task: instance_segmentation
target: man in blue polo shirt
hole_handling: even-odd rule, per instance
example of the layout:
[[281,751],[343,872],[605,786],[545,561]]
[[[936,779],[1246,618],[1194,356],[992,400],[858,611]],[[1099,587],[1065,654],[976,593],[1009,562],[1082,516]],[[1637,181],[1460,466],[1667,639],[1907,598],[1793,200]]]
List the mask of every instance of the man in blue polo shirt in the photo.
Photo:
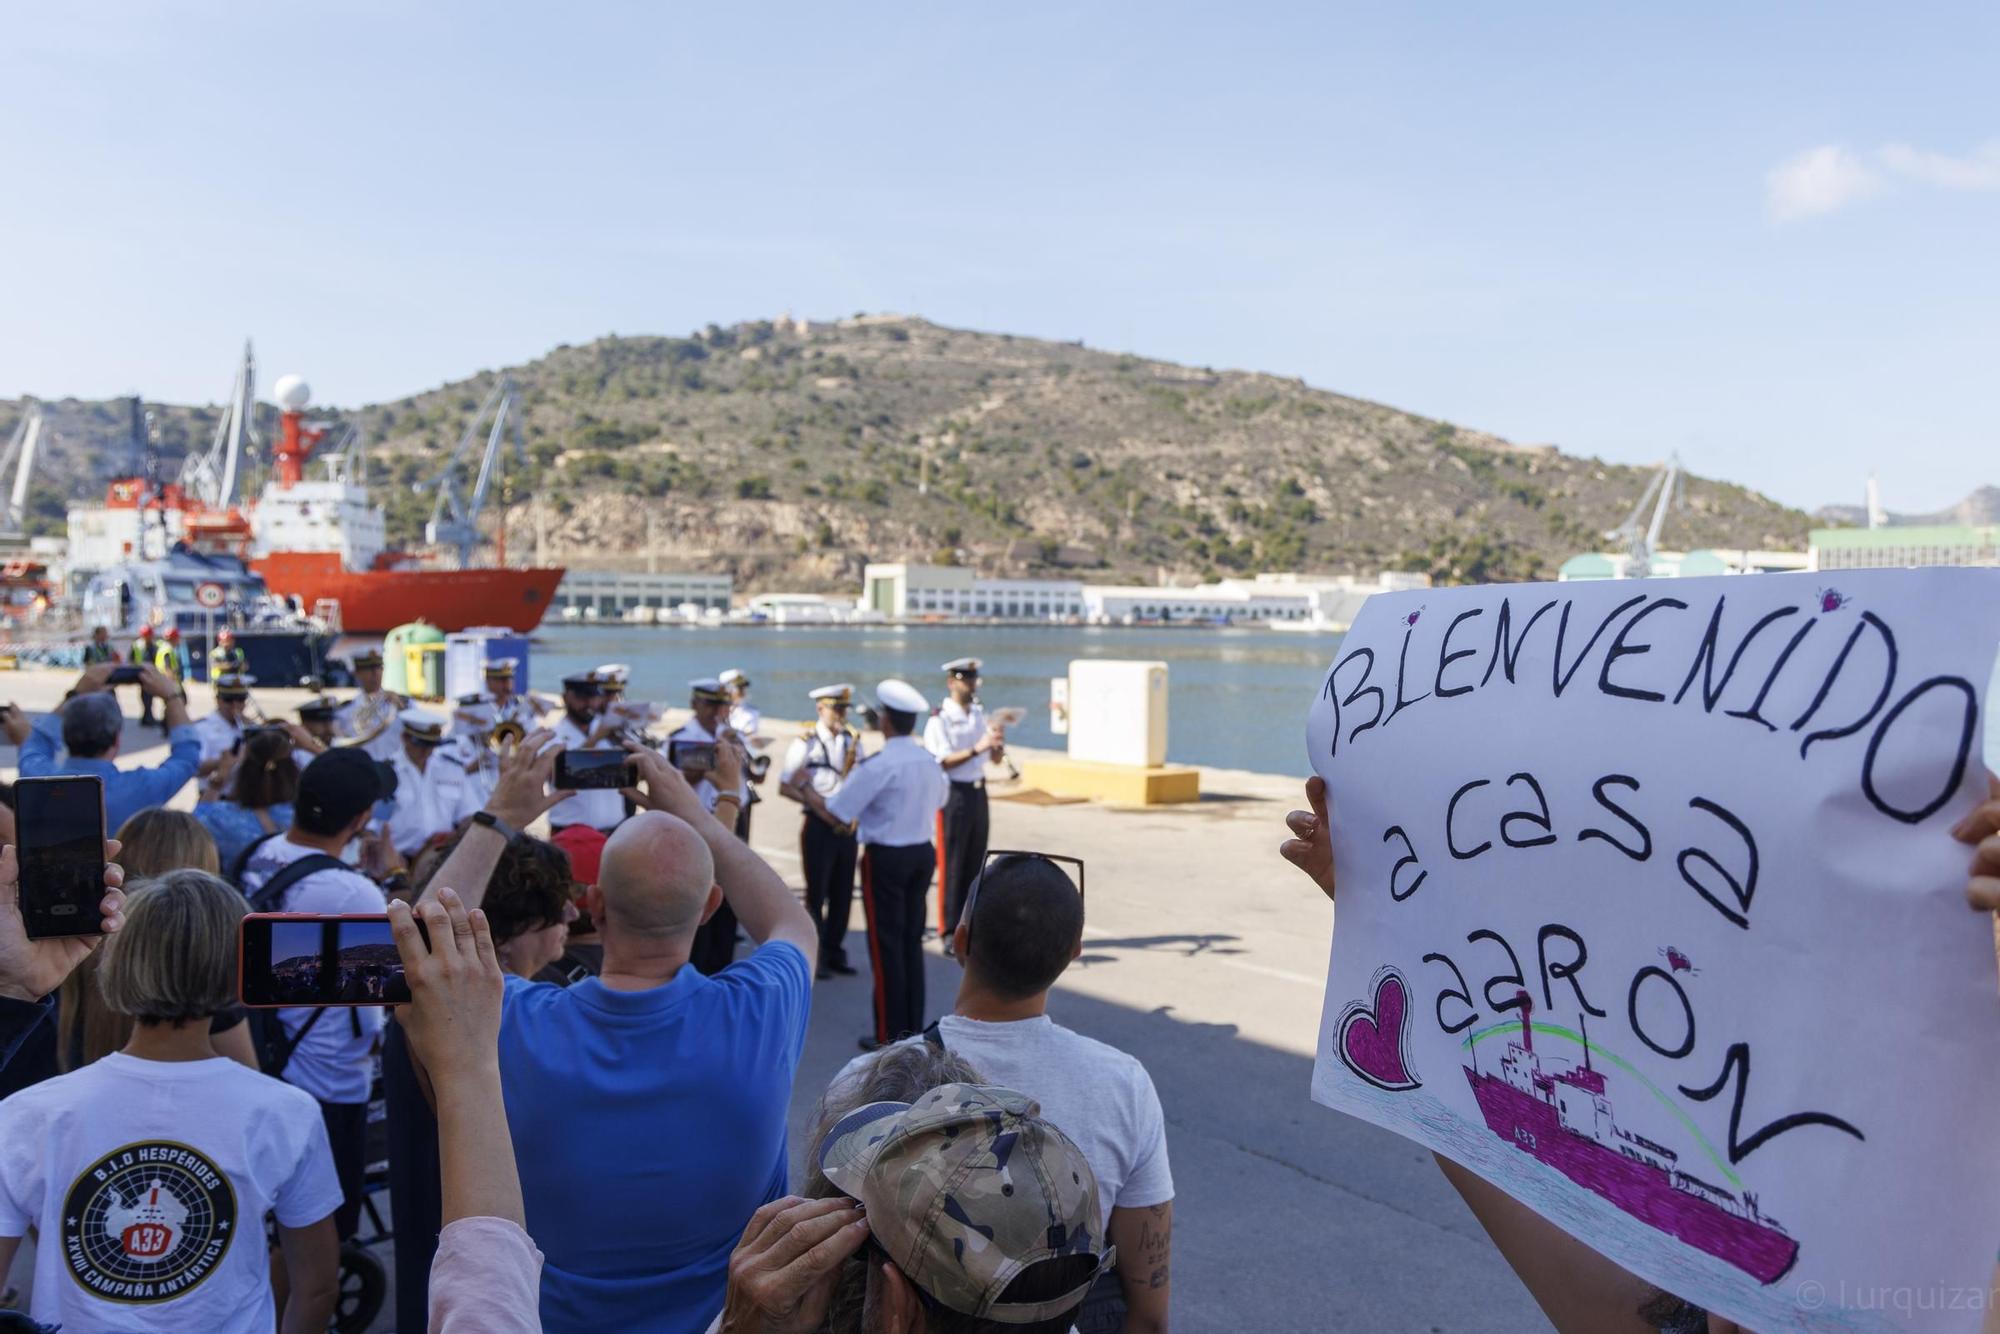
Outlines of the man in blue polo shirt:
[[[583,899],[603,941],[603,972],[566,988],[509,977],[499,1042],[503,1092],[522,1182],[528,1230],[544,1253],[540,1316],[551,1334],[613,1330],[701,1334],[724,1304],[728,1258],[753,1212],[787,1190],[786,1114],[809,1015],[815,924],[779,876],[707,810],[682,776],[657,753],[639,752],[634,797],[644,809],[619,827],[604,847],[598,882]],[[500,850],[548,803],[536,781],[525,791],[521,759],[509,755],[494,793],[432,885],[457,889],[471,908],[478,905]],[[697,928],[726,900],[759,948],[711,977],[687,963]],[[739,744],[726,741],[719,750],[716,783],[733,793],[743,759]]]
[[169,754],[163,762],[146,769],[120,769],[115,762],[120,752],[124,719],[109,679],[117,664],[99,662],[86,670],[59,712],[30,722],[17,711],[10,710],[0,723],[19,750],[19,771],[22,777],[94,775],[103,779],[107,830],[114,833],[133,813],[165,805],[195,777],[201,745],[188,716],[184,694],[177,682],[151,666],[141,666],[139,685],[146,697],[161,700]]

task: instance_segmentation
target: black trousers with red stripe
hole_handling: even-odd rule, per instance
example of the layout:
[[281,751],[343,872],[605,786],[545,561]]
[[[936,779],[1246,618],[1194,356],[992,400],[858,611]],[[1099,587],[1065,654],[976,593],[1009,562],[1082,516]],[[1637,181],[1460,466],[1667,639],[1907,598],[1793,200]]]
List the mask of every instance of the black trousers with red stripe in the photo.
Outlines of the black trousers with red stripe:
[[894,847],[868,846],[862,854],[862,888],[873,976],[876,1041],[886,1044],[921,1031],[924,1026],[925,983],[922,945],[925,903],[936,864],[932,846],[928,843]]

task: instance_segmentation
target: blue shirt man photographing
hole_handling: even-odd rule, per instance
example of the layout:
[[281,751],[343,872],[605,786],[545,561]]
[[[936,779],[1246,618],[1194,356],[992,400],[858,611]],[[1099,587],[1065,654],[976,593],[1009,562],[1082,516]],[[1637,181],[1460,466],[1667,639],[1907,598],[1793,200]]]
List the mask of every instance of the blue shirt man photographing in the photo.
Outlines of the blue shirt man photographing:
[[179,684],[152,666],[139,666],[139,687],[145,695],[161,701],[168,738],[168,758],[149,768],[124,770],[115,765],[121,748],[124,718],[109,679],[120,664],[97,663],[86,670],[60,710],[30,722],[19,710],[9,706],[0,719],[9,740],[19,747],[19,773],[24,777],[95,775],[103,781],[107,831],[115,832],[133,813],[167,804],[195,775],[200,749]]

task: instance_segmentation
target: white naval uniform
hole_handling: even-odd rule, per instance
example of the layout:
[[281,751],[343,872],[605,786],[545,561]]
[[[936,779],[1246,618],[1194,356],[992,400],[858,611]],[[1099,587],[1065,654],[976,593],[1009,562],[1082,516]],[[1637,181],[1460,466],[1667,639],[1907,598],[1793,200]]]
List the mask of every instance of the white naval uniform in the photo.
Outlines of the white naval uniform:
[[[983,705],[976,701],[964,708],[948,697],[925,725],[924,746],[939,760],[957,751],[971,750],[990,729]],[[964,763],[946,771],[946,776],[953,782],[976,782],[984,779],[987,757],[984,753],[973,756]]]
[[484,741],[467,734],[461,734],[442,744],[433,756],[432,765],[446,765],[463,775],[461,808],[453,819],[455,824],[483,807],[497,784],[497,758]]
[[201,748],[198,762],[204,764],[214,761],[230,751],[242,738],[244,724],[240,719],[233,723],[218,712],[204,717],[195,724],[195,732]]
[[827,804],[830,813],[843,823],[855,823],[861,843],[892,848],[931,844],[937,814],[947,796],[946,775],[933,755],[911,737],[889,738],[878,752],[857,764]]
[[521,726],[525,732],[536,730],[543,714],[533,706],[525,695],[518,693],[511,695],[505,707],[498,705],[491,692],[480,692],[480,705],[491,710],[494,724],[511,721]]
[[[548,813],[551,826],[557,828],[572,824],[583,824],[609,833],[626,818],[623,793],[613,789],[578,791],[552,807]],[[566,711],[553,728],[554,739],[549,748],[570,749],[610,749],[612,744],[602,740],[594,746],[586,747],[588,730],[577,726]],[[595,728],[597,720],[592,718],[588,726]]]
[[816,723],[812,731],[793,740],[789,745],[780,774],[781,781],[792,783],[801,771],[810,769],[809,785],[823,797],[830,797],[840,789],[844,777],[851,769],[849,756],[857,741],[847,729],[832,731],[823,723]]
[[434,752],[423,769],[419,769],[400,746],[391,761],[399,781],[394,796],[395,810],[388,827],[391,841],[401,855],[412,856],[433,837],[454,831],[469,796],[464,771]]
[[[378,702],[378,711],[388,722],[363,749],[372,758],[391,763],[402,750],[401,735],[398,717],[403,705],[395,702],[398,697],[384,690],[374,697]],[[368,697],[358,695],[336,712],[336,731],[340,736],[351,738],[362,734],[355,723]]]
[[726,720],[729,727],[738,733],[754,750],[761,726],[761,711],[756,707],[746,702],[737,704],[732,707]]
[[[720,739],[691,717],[683,726],[670,735],[667,741],[661,748],[661,753],[670,759],[672,741],[688,741],[718,743]],[[721,794],[707,776],[693,786],[707,811],[713,813]],[[737,794],[743,803],[748,803],[750,782],[746,773],[740,785],[741,790]]]

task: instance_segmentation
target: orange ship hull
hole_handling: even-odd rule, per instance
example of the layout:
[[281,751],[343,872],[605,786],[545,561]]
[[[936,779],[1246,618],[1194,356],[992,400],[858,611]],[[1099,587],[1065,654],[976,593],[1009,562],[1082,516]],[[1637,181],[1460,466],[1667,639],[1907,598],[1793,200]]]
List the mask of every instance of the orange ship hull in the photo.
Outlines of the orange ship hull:
[[377,635],[421,619],[447,632],[479,626],[506,627],[522,634],[534,631],[552,604],[564,568],[389,569],[360,572],[345,569],[337,552],[277,552],[250,562],[274,594],[299,598],[309,611],[322,599],[339,602],[344,632]]

